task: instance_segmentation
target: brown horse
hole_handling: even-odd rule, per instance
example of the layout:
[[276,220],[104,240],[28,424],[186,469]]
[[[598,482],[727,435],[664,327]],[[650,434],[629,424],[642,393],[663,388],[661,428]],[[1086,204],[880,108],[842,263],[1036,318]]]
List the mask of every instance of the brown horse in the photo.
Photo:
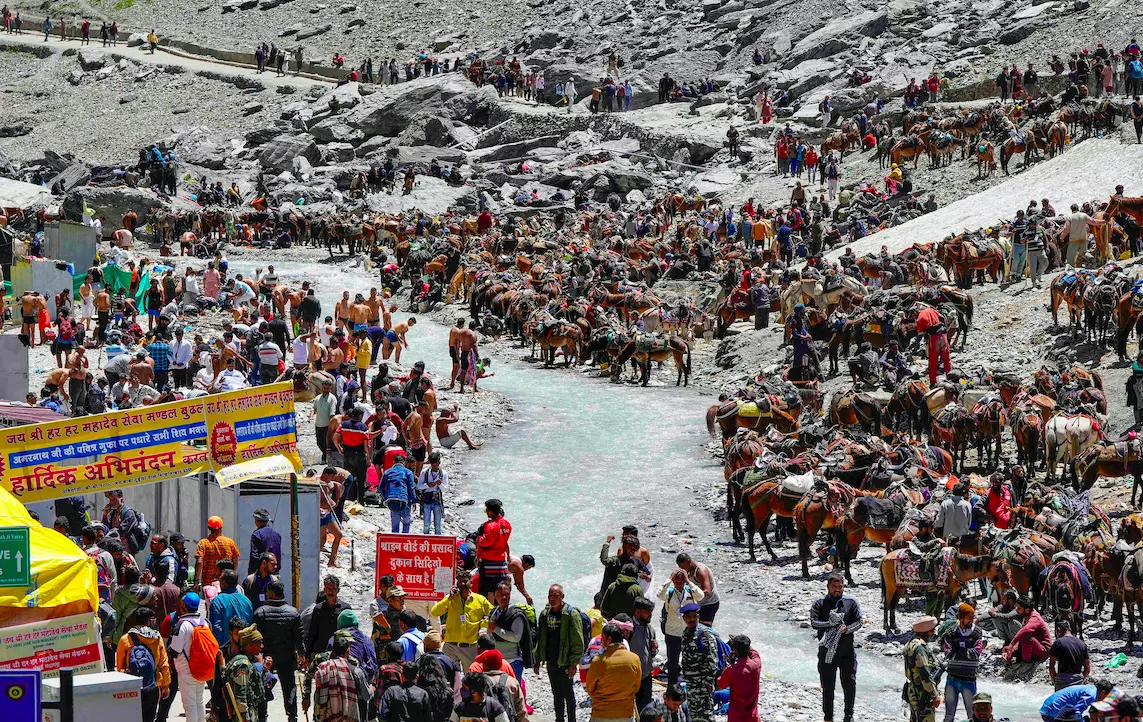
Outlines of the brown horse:
[[831,398],[828,421],[833,425],[846,427],[859,426],[867,432],[876,435],[880,435],[882,430],[882,410],[880,404],[869,394],[856,392],[852,389],[847,389],[833,393]]
[[931,435],[933,444],[947,450],[952,454],[953,462],[952,472],[957,474],[959,460],[959,471],[963,472],[967,449],[974,436],[975,426],[970,412],[957,404],[950,404],[933,415],[931,423]]
[[576,324],[561,321],[551,325],[538,338],[545,367],[554,367],[557,350],[562,349],[564,354],[565,362],[564,367],[569,368],[572,358],[576,356],[580,338],[580,331]]
[[964,278],[971,279],[975,271],[986,271],[995,283],[999,282],[1004,262],[1003,250],[995,243],[989,242],[988,247],[981,252],[974,245],[967,242],[962,235],[939,244],[938,255],[944,266],[954,274],[959,283]]
[[620,353],[615,363],[621,365],[633,358],[640,371],[641,386],[647,386],[650,378],[650,365],[652,361],[660,363],[673,358],[677,371],[676,385],[688,386],[691,372],[691,352],[689,344],[681,336],[672,335],[661,345],[653,345],[639,338],[629,341]]
[[897,386],[885,408],[884,413],[888,426],[892,431],[897,432],[901,430],[901,421],[904,420],[905,432],[915,438],[920,439],[925,430],[925,422],[928,417],[925,401],[925,396],[929,391],[928,383],[923,380],[918,379],[908,381]]
[[785,491],[781,479],[773,481],[765,481],[742,490],[742,497],[749,511],[745,516],[746,522],[746,531],[750,560],[756,561],[753,537],[756,530],[759,532],[763,543],[772,560],[777,561],[778,557],[773,550],[766,535],[766,531],[770,518],[775,515],[791,518],[795,517],[795,509],[806,495]]
[[1000,151],[1001,166],[1005,174],[1009,176],[1009,162],[1015,154],[1020,153],[1024,155],[1024,162],[1021,168],[1026,168],[1030,158],[1038,155],[1046,150],[1047,141],[1038,137],[1031,131],[1026,131],[1023,141],[1018,141],[1010,137],[1003,142]]
[[1127,476],[1133,476],[1131,507],[1134,508],[1137,491],[1143,491],[1143,456],[1140,439],[1128,439],[1123,441],[1098,443],[1088,448],[1076,458],[1075,462],[1081,490],[1091,489],[1099,477],[1117,478]]
[[854,500],[858,496],[858,492],[850,486],[840,481],[827,481],[825,492],[816,490],[805,496],[795,508],[794,514],[803,579],[809,579],[808,563],[811,553],[811,544],[819,531],[836,529]]
[[[995,155],[995,146],[989,141],[983,140],[974,143],[977,167],[977,178],[982,179],[993,174],[997,171],[997,165]],[[987,176],[985,172],[987,169]]]
[[905,159],[912,158],[913,162],[913,168],[916,168],[920,157],[926,152],[925,142],[919,137],[912,135],[898,141],[892,148],[890,152],[891,163],[900,165]]
[[1058,309],[1063,302],[1068,305],[1069,320],[1073,336],[1077,336],[1081,324],[1084,305],[1083,297],[1088,280],[1087,276],[1081,273],[1073,274],[1076,278],[1069,284],[1064,283],[1067,272],[1061,272],[1052,280],[1050,305],[1054,323],[1058,328]]
[[998,396],[990,395],[975,404],[971,412],[975,426],[978,456],[978,465],[988,469],[994,469],[1000,462],[1003,430],[1007,422],[1007,410],[1002,399]]
[[1017,449],[1017,462],[1025,467],[1027,480],[1034,479],[1044,420],[1037,407],[1029,405],[1015,407],[1010,415],[1011,430]]
[[765,447],[757,433],[746,429],[739,429],[735,436],[726,443],[724,466],[724,478],[729,481],[732,474],[737,470],[753,466],[755,460],[765,452]]
[[790,433],[797,430],[799,423],[797,418],[790,413],[788,409],[778,404],[780,398],[767,396],[754,401],[742,401],[731,399],[708,408],[706,415],[708,433],[714,438],[716,422],[721,432],[723,441],[733,436],[738,428],[751,429],[760,432],[771,426],[783,433]]
[[713,315],[717,317],[716,337],[722,338],[731,324],[739,320],[752,319],[756,314],[749,292],[739,289],[734,289],[727,297],[718,302],[713,311]]
[[884,629],[895,634],[897,630],[895,616],[897,604],[907,590],[922,592],[941,591],[944,600],[940,609],[946,608],[951,601],[956,599],[964,583],[983,577],[994,581],[999,569],[989,556],[979,556],[975,557],[963,555],[955,548],[944,547],[945,560],[937,574],[939,578],[935,581],[930,579],[920,579],[918,572],[920,561],[907,549],[900,549],[886,553],[880,563]]

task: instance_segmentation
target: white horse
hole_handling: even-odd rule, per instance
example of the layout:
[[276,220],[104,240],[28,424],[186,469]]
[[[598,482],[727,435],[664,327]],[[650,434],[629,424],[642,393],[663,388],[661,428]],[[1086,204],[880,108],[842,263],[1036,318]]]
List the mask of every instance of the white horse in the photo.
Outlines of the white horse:
[[815,307],[825,311],[838,303],[843,293],[847,291],[863,299],[867,295],[868,289],[862,282],[846,274],[838,275],[840,285],[828,291],[824,291],[822,282],[813,278],[792,281],[781,290],[781,307],[784,320],[793,310],[794,304],[808,302]]
[[1049,419],[1045,425],[1043,432],[1044,447],[1046,451],[1047,479],[1055,479],[1056,464],[1062,462],[1066,464],[1077,457],[1094,444],[1101,436],[1100,423],[1096,418],[1082,414],[1070,414],[1060,413]]

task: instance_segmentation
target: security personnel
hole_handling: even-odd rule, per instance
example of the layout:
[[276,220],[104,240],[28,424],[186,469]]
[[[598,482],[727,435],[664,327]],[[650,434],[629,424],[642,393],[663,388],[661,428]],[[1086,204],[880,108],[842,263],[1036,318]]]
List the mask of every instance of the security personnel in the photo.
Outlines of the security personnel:
[[937,623],[936,617],[923,616],[912,626],[915,636],[904,648],[904,664],[907,683],[905,691],[905,698],[910,710],[910,722],[935,722],[935,711],[940,702],[937,689],[939,681],[940,668],[928,643],[932,639]]

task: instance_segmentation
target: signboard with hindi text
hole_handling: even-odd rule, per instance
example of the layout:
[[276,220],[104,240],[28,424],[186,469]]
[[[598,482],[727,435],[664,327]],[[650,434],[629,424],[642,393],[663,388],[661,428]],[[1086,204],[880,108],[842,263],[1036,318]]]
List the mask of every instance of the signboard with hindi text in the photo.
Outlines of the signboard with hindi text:
[[0,587],[27,587],[31,585],[31,571],[30,536],[29,527],[0,527]]
[[100,672],[104,669],[103,655],[98,623],[93,614],[78,615],[0,628],[0,670],[39,670],[46,676],[56,676],[60,668],[71,668],[76,675]]
[[0,431],[0,484],[23,503],[34,502],[153,483],[206,471],[216,471],[268,456],[284,456],[297,470],[302,467],[298,453],[292,384],[279,383],[169,403],[8,429]]
[[375,596],[379,594],[379,581],[382,576],[392,573],[396,584],[406,592],[408,600],[435,601],[447,596],[454,583],[457,554],[457,539],[453,536],[376,533]]

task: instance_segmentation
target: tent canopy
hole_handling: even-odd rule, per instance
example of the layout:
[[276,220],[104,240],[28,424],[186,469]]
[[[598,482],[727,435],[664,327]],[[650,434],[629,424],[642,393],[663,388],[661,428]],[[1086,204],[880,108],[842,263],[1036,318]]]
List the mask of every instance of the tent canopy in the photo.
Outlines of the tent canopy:
[[99,603],[95,562],[78,546],[60,533],[42,526],[30,516],[25,507],[5,489],[0,486],[0,527],[29,527],[30,535],[32,585],[28,588],[0,588],[0,627],[95,612]]

